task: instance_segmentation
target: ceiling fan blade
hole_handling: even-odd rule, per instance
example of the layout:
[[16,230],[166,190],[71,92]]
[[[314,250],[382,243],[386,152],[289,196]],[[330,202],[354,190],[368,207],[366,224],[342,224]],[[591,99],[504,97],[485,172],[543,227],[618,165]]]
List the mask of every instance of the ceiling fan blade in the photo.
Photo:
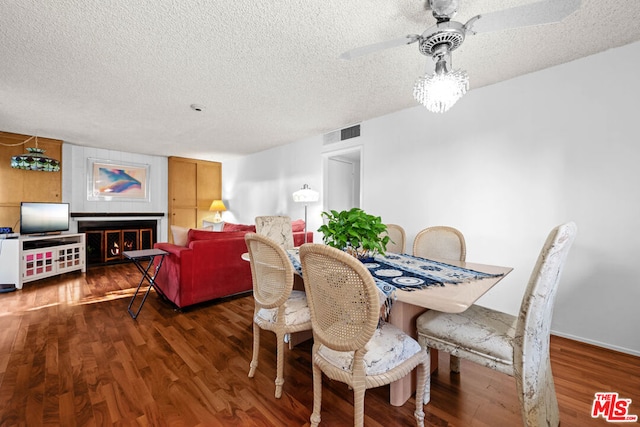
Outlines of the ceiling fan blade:
[[382,50],[399,46],[413,43],[420,39],[420,35],[412,34],[401,38],[390,40],[361,47],[350,50],[343,53],[339,56],[340,59],[349,60],[372,53]]
[[570,15],[580,7],[581,0],[546,0],[481,15],[479,19],[471,26],[470,33],[483,33],[523,27],[539,25],[561,21],[566,17]]

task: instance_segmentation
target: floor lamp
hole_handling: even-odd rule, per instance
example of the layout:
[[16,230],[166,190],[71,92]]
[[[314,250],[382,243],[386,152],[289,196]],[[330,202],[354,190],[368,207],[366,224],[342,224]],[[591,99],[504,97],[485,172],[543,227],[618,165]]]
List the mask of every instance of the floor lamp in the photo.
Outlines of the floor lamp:
[[317,202],[319,199],[319,193],[313,190],[305,183],[301,189],[293,193],[293,198],[294,202],[304,203],[305,214],[304,215],[304,243],[307,243],[307,211],[308,203],[313,202]]

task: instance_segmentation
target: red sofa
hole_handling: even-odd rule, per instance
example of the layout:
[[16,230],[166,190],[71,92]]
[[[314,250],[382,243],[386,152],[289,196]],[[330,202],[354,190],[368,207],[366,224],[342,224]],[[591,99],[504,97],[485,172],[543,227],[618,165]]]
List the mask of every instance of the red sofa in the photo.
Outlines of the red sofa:
[[[155,280],[155,286],[167,299],[180,308],[252,290],[252,280],[249,262],[241,259],[241,255],[247,251],[244,235],[249,232],[256,230],[247,225],[244,231],[224,231],[218,232],[192,229],[188,231],[186,247],[164,242],[156,243],[154,247],[168,252]],[[293,232],[294,244],[299,247],[304,241],[304,232]],[[313,241],[313,233],[308,231],[308,243]]]

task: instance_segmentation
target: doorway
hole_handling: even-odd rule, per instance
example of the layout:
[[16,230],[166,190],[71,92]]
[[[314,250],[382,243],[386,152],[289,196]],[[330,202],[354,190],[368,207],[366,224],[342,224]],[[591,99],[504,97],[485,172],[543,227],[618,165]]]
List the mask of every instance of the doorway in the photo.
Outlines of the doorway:
[[324,211],[336,210],[337,211],[348,210],[354,207],[361,207],[362,193],[361,179],[362,173],[362,147],[355,147],[342,150],[324,153],[323,157],[324,181],[323,189]]

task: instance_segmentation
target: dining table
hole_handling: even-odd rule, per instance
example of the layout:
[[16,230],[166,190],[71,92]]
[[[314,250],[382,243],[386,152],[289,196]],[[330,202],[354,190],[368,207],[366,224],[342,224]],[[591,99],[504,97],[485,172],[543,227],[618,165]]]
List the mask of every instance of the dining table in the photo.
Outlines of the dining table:
[[[453,260],[435,259],[427,259],[405,254],[389,253],[385,255],[378,254],[362,263],[369,269],[380,291],[383,319],[417,339],[416,319],[428,309],[451,313],[460,313],[468,308],[512,271],[512,267],[507,267]],[[411,396],[415,389],[415,372],[390,385],[390,403],[394,406],[402,406]],[[302,271],[297,247],[287,252],[297,274],[302,275]],[[431,350],[431,372],[438,368],[438,351]]]

